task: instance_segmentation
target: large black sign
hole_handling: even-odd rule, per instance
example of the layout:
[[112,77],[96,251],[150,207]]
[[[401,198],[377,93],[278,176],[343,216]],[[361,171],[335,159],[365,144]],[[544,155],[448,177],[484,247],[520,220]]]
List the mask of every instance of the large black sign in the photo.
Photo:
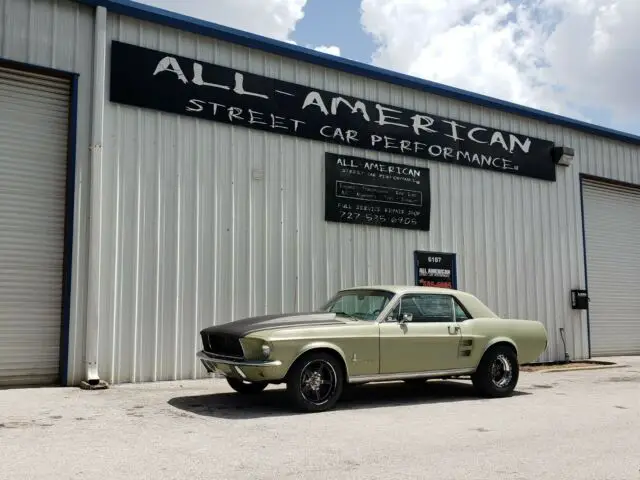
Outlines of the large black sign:
[[556,177],[551,151],[554,143],[486,127],[466,123],[425,113],[342,95],[174,55],[113,41],[111,47],[110,101],[279,133],[362,148],[554,181]]
[[429,169],[400,164],[388,163],[356,157],[325,153],[325,220],[329,221],[428,231],[430,226],[430,188]]
[[429,287],[450,288],[457,288],[456,281],[455,254],[448,253],[416,251],[414,254],[416,273],[416,285]]

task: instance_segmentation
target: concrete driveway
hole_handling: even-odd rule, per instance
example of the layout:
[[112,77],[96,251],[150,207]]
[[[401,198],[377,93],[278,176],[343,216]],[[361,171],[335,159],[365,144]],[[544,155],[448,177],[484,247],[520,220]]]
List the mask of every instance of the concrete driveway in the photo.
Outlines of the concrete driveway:
[[221,379],[118,386],[102,391],[84,391],[74,388],[0,390],[0,480],[52,479],[137,479],[224,480],[247,479],[338,479],[501,479],[640,480],[640,358],[616,358],[628,367],[602,370],[544,373],[522,373],[517,393],[508,399],[486,400],[476,398],[468,382],[436,382],[419,391],[400,383],[357,387],[334,411],[321,414],[302,415],[289,413],[279,388],[272,387],[250,401],[233,393]]

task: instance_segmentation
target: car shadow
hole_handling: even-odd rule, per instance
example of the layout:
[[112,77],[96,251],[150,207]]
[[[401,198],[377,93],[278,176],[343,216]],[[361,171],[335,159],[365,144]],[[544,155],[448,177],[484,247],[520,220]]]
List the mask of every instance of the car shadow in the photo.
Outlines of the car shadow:
[[[453,381],[437,381],[433,380],[417,387],[400,382],[381,383],[347,387],[334,410],[352,410],[391,407],[405,405],[414,405],[470,401],[484,401],[477,394],[469,382]],[[174,397],[168,403],[174,408],[194,414],[211,417],[240,420],[279,416],[289,416],[297,413],[291,409],[283,387],[273,386],[256,395],[244,395],[233,392],[205,395]],[[530,392],[514,391],[512,396],[530,395]],[[501,399],[494,399],[490,401],[498,401]]]

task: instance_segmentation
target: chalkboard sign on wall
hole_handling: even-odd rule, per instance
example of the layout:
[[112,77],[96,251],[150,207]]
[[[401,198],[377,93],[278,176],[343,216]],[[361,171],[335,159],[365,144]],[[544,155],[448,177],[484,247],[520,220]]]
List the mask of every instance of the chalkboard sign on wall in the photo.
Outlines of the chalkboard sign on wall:
[[414,252],[416,279],[416,285],[421,286],[445,288],[457,288],[456,275],[456,259],[455,254],[449,253],[416,251]]
[[325,220],[328,221],[428,231],[430,227],[430,186],[429,169],[401,164],[389,163],[350,156],[325,153]]

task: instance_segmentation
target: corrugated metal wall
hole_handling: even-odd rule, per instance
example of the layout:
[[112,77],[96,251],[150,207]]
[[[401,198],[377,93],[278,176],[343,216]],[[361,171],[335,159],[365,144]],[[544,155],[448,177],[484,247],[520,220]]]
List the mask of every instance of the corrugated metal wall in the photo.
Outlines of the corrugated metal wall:
[[261,313],[313,309],[340,287],[370,283],[413,282],[412,250],[421,249],[456,252],[459,256],[459,287],[475,293],[503,316],[541,319],[547,326],[552,340],[543,360],[556,360],[565,356],[558,328],[566,329],[570,357],[583,359],[588,355],[586,317],[570,309],[569,290],[583,285],[582,238],[578,170],[638,182],[637,149],[567,130],[278,57],[115,15],[109,17],[109,38],[217,63],[297,83],[547,139],[578,148],[575,166],[559,170],[556,184],[431,162],[433,201],[432,232],[426,233],[330,224],[323,222],[323,156],[325,151],[359,155],[380,160],[419,164],[418,160],[295,139],[210,122],[115,105],[108,107],[106,156],[114,167],[105,174],[103,188],[111,195],[104,214],[103,292],[101,308],[100,369],[107,382],[194,378],[204,373],[193,354],[199,347],[198,331],[204,326]]
[[[327,224],[323,220],[323,154],[328,151],[417,165],[419,160],[278,136],[226,125],[111,104],[107,104],[104,168],[101,177],[103,193],[99,361],[100,375],[109,382],[195,378],[205,374],[193,356],[199,347],[198,331],[204,326],[258,313],[312,309],[339,287],[369,283],[413,283],[412,251],[418,249],[458,252],[459,287],[477,294],[502,316],[540,319],[548,326],[551,342],[543,361],[563,358],[563,346],[557,329],[565,327],[571,358],[584,358],[587,354],[586,316],[570,309],[569,290],[583,285],[584,275],[578,171],[640,184],[637,148],[533,121],[277,57],[128,18],[109,15],[109,38],[185,55],[289,81],[547,139],[576,148],[577,157],[572,167],[559,169],[556,184],[430,162],[433,198],[432,231],[428,233]],[[0,0],[0,11],[10,20],[0,33],[1,55],[81,72],[74,285],[69,377],[74,383],[81,379],[85,290],[86,240],[87,159],[91,76],[91,12],[67,2]]]
[[82,380],[82,364],[84,348],[84,327],[86,300],[87,221],[89,165],[88,161],[90,121],[93,27],[93,9],[65,0],[0,0],[0,57],[10,60],[79,73],[76,176],[73,266],[70,330],[69,372],[68,377],[72,383]]
[[[583,358],[588,354],[585,316],[570,310],[569,291],[584,284],[578,170],[638,181],[637,152],[629,147],[559,128],[273,56],[162,27],[110,15],[109,38],[120,40],[332,91],[543,138],[578,148],[575,166],[559,169],[556,184],[431,162],[433,201],[432,231],[427,233],[331,224],[323,222],[323,156],[325,151],[353,154],[380,160],[420,164],[418,160],[289,138],[226,125],[110,104],[107,126],[112,143],[105,148],[114,168],[104,177],[104,188],[113,196],[105,213],[104,266],[100,365],[107,381],[195,378],[203,373],[193,354],[199,347],[198,331],[204,326],[260,313],[312,309],[340,287],[370,283],[413,282],[412,251],[419,248],[459,253],[459,287],[476,293],[502,316],[541,319],[548,327],[551,339],[545,361],[564,357],[559,327],[566,329],[570,357]],[[264,179],[254,179],[254,171],[264,172]]]

